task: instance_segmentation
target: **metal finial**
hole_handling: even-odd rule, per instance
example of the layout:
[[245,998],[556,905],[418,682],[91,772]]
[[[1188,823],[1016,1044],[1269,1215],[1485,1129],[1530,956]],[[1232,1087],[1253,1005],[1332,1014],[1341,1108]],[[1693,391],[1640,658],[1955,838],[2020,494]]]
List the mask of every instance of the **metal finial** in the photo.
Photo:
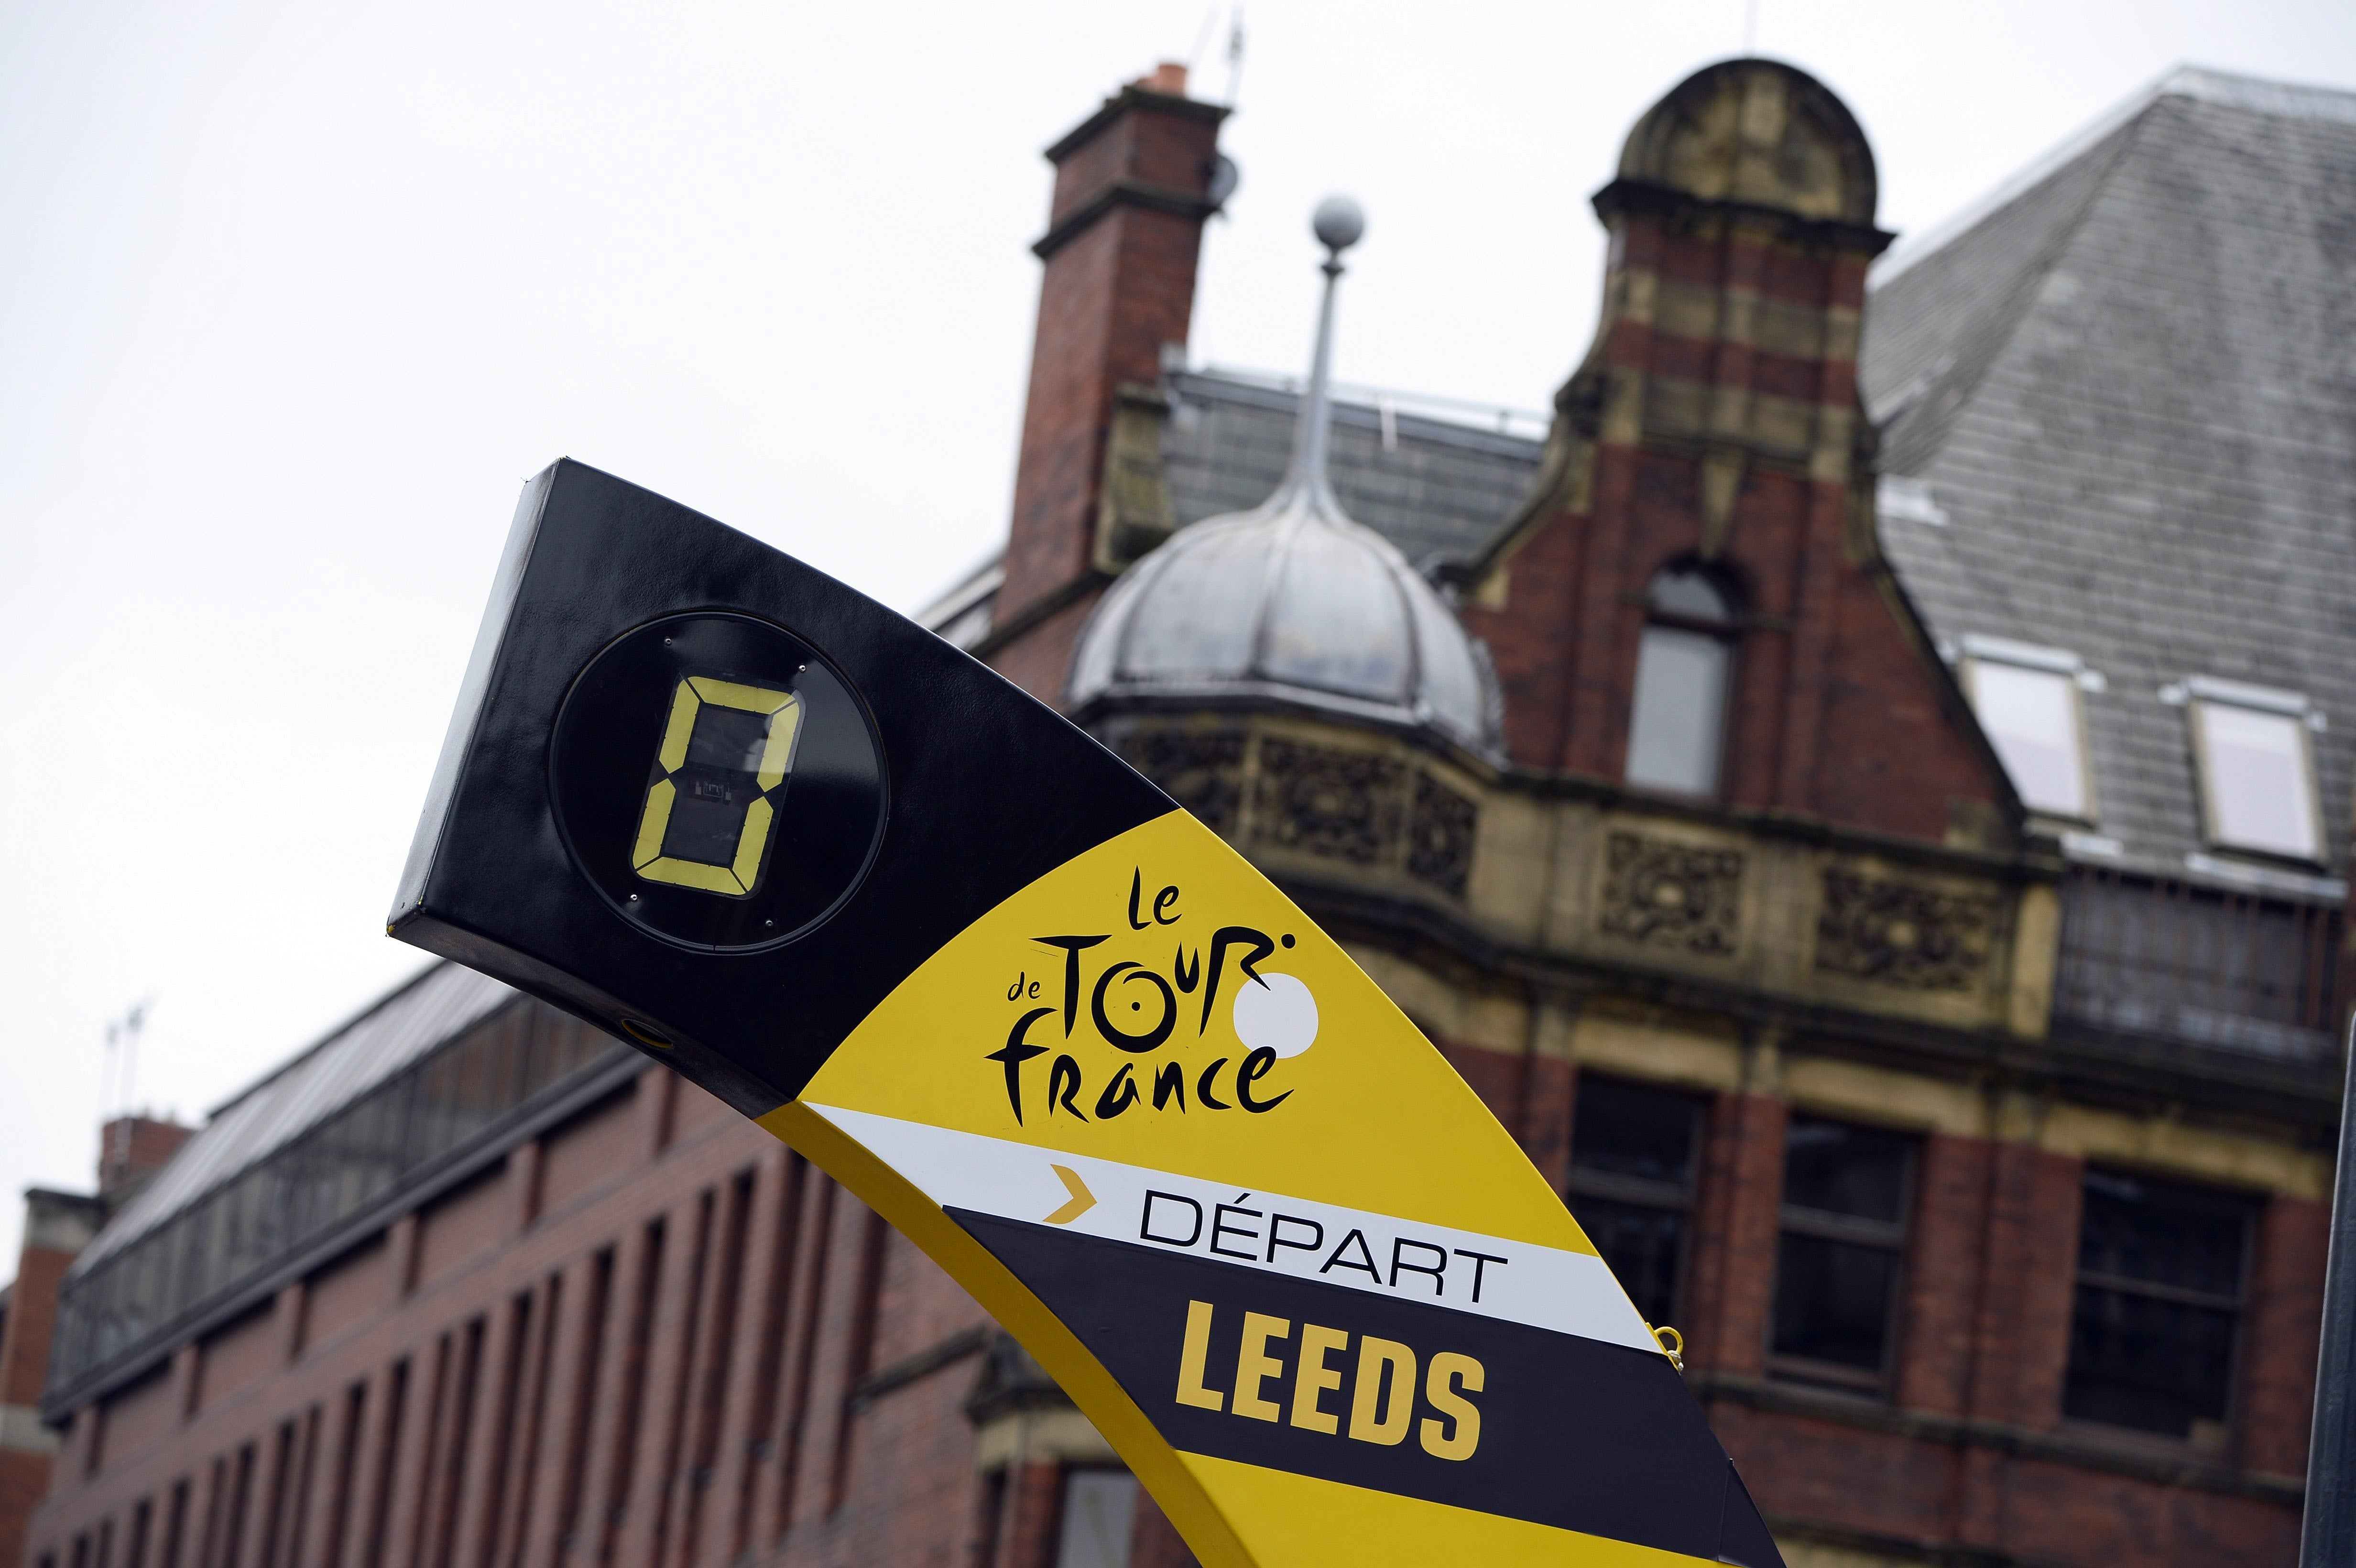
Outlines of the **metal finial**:
[[1312,230],[1319,241],[1335,254],[1355,245],[1363,236],[1365,223],[1364,212],[1355,201],[1345,196],[1336,195],[1325,198],[1316,208],[1312,218]]
[[1291,476],[1291,483],[1333,504],[1326,464],[1330,431],[1330,363],[1337,281],[1344,271],[1340,253],[1361,240],[1365,229],[1365,213],[1352,198],[1337,195],[1322,201],[1312,216],[1312,232],[1329,252],[1322,266],[1325,280],[1309,388],[1299,412]]

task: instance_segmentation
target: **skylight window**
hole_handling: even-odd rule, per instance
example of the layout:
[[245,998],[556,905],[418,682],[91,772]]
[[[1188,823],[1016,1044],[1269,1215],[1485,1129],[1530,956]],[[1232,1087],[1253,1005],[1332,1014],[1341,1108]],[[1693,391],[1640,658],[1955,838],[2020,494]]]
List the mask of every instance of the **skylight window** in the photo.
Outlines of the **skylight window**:
[[2194,751],[2199,773],[2205,836],[2213,846],[2315,862],[2321,861],[2322,832],[2308,731],[2313,723],[2306,699],[2298,694],[2197,677],[2185,684]]
[[2094,819],[2094,804],[2081,704],[2081,688],[2096,683],[2074,655],[1993,638],[1965,638],[1962,674],[1976,713],[2025,805],[2035,812],[2083,822]]

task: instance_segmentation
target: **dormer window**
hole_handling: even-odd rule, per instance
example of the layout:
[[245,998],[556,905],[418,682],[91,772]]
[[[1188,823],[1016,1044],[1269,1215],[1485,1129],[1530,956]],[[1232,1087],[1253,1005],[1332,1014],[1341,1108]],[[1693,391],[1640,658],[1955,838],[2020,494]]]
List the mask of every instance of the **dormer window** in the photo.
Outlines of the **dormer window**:
[[2081,701],[2082,688],[2100,686],[2075,654],[1990,637],[1968,636],[1962,642],[1962,679],[1983,730],[2003,763],[2023,804],[2036,813],[2083,822],[2094,820],[2094,802]]
[[1719,580],[1695,566],[1671,566],[1655,574],[1646,592],[1650,615],[1641,641],[1633,703],[1626,776],[1631,784],[1702,796],[1715,795],[1719,790],[1736,621],[1732,598]]
[[2297,693],[2196,676],[2163,696],[2180,693],[2187,705],[2201,792],[2204,836],[2213,847],[2320,863],[2323,839],[2309,731],[2320,725],[2306,699]]

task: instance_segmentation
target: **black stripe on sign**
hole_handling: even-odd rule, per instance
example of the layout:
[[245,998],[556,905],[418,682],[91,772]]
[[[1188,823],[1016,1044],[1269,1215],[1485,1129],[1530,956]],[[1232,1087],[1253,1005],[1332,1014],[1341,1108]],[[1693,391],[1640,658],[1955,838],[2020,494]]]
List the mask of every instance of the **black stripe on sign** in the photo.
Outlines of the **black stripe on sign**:
[[[1780,1568],[1781,1557],[1701,1412],[1665,1357],[1562,1333],[1344,1287],[1215,1264],[1201,1258],[951,1208],[950,1215],[1004,1264],[1088,1347],[1175,1448],[1720,1561]],[[1407,1347],[1415,1358],[1411,1416],[1395,1442],[1351,1435],[1362,1369],[1380,1393],[1366,1425],[1398,1431],[1398,1373],[1366,1352],[1368,1338]],[[1312,1324],[1348,1336],[1322,1358],[1340,1386],[1323,1389],[1308,1418],[1333,1417],[1335,1434],[1295,1423],[1295,1397],[1306,1331]],[[1479,1392],[1468,1390],[1460,1362],[1446,1387],[1479,1412],[1471,1453],[1453,1459],[1430,1451],[1462,1447],[1467,1435],[1456,1415],[1430,1397],[1433,1357],[1451,1352],[1479,1362]],[[1217,1398],[1218,1410],[1179,1401],[1190,1303],[1208,1303],[1210,1326],[1199,1387]],[[1244,1400],[1264,1402],[1258,1416],[1236,1413],[1248,1312],[1283,1322],[1280,1330],[1263,1321],[1251,1354],[1269,1358]]]

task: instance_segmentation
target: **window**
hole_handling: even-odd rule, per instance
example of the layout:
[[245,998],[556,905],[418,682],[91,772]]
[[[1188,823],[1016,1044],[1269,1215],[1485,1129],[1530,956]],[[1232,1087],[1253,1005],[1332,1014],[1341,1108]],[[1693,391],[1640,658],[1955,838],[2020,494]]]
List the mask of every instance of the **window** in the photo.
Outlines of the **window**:
[[2187,1440],[2197,1449],[2212,1452],[2223,1448],[2235,1337],[2243,1294],[2253,1205],[2241,1198],[2091,1170],[2085,1179],[2074,1316],[2064,1396],[2065,1415]]
[[2094,794],[2089,773],[2080,696],[2082,686],[2094,683],[2074,655],[1985,637],[1967,637],[1964,642],[1963,680],[1981,725],[2025,805],[2033,811],[2082,821],[2094,820]]
[[2212,845],[2314,862],[2321,859],[2322,835],[2308,731],[2315,722],[2305,699],[2297,694],[2196,677],[2163,697],[2180,691],[2188,704],[2201,796],[2204,835]]
[[1780,1375],[1867,1392],[1879,1392],[1886,1372],[1911,1189],[1913,1142],[1901,1135],[1795,1115],[1789,1125],[1771,1348],[1771,1369]]
[[1076,1469],[1066,1474],[1056,1568],[1129,1568],[1138,1488],[1134,1476],[1124,1470]]
[[1640,1086],[1582,1077],[1578,1093],[1568,1186],[1570,1205],[1578,1221],[1649,1325],[1676,1322],[1702,1105],[1692,1097]]
[[1641,641],[1633,703],[1626,776],[1629,783],[1702,796],[1718,793],[1735,623],[1731,599],[1716,581],[1696,568],[1672,566],[1655,575],[1646,592],[1651,616]]

